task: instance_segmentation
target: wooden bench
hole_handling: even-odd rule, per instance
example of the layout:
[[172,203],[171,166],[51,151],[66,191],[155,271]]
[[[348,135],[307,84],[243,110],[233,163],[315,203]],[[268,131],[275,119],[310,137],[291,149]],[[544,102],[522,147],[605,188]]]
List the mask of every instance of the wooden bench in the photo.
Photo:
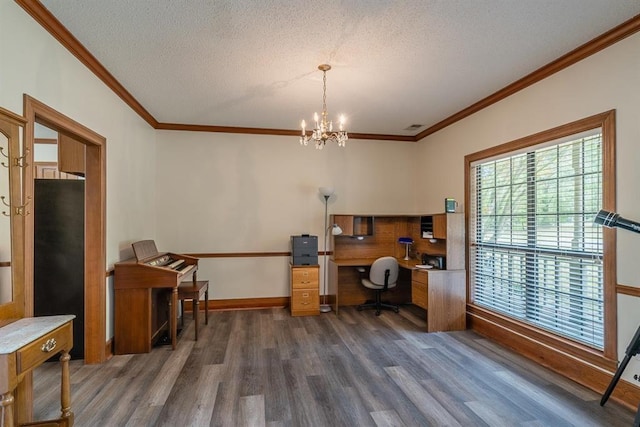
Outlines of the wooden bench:
[[191,300],[192,304],[193,317],[195,324],[195,340],[198,341],[198,322],[199,302],[200,298],[204,293],[205,309],[205,325],[208,324],[208,280],[194,282],[190,281],[182,282],[178,288],[178,298],[180,301],[182,315],[181,320],[182,326],[184,326],[184,316],[185,318],[184,303],[185,300]]

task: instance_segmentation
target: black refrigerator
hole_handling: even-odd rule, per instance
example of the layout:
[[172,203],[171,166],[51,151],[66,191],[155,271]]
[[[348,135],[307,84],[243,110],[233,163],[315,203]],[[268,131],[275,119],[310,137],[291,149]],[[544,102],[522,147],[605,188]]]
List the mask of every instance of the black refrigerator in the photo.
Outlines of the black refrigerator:
[[84,359],[84,213],[85,185],[84,180],[49,179],[35,179],[33,208],[34,212],[34,316],[72,314],[76,316],[73,323],[73,348],[70,354],[73,359]]

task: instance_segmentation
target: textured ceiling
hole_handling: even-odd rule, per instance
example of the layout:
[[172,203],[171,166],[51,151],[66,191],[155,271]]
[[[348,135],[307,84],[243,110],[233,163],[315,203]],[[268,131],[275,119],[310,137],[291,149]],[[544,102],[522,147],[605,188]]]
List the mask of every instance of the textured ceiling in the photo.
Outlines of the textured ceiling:
[[[640,13],[640,0],[336,0],[320,1],[234,0],[228,1],[194,0],[40,0],[44,5],[97,59],[157,121],[166,123],[285,129],[297,129],[302,118],[310,122],[314,111],[322,110],[322,74],[316,67],[327,62],[334,68],[327,73],[327,107],[332,118],[345,113],[349,132],[401,135],[413,135],[493,93]],[[403,130],[413,124],[425,125],[418,130]]]

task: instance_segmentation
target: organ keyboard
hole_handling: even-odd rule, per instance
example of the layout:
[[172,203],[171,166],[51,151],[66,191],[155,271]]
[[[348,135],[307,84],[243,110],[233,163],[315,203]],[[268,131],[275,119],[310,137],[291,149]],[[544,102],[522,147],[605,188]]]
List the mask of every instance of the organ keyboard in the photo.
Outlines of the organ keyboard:
[[179,284],[191,275],[195,285],[199,259],[185,255],[173,253],[159,253],[153,240],[138,241],[132,245],[135,257],[115,264],[114,287],[115,303],[114,335],[115,354],[123,354],[149,352],[152,346],[166,330],[170,335],[173,350],[175,349],[177,336],[177,293]]

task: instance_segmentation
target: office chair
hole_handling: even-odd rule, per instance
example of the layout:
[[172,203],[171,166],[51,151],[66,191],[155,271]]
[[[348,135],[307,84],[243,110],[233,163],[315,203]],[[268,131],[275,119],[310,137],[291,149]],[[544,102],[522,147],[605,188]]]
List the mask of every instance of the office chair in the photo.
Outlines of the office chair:
[[398,278],[399,268],[397,260],[393,257],[388,256],[379,258],[375,260],[370,269],[369,278],[361,278],[362,286],[375,290],[375,301],[362,304],[357,307],[358,311],[365,309],[372,308],[376,308],[376,316],[380,315],[381,309],[391,309],[398,313],[399,306],[381,302],[381,296],[382,292],[395,287]]

